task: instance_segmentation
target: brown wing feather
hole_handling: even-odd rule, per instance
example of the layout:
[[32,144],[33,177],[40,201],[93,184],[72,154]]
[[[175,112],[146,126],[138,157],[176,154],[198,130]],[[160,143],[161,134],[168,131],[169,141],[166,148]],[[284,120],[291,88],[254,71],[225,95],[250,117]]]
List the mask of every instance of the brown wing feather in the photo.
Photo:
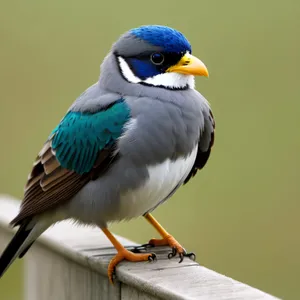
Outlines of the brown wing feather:
[[53,157],[52,149],[51,148],[47,148],[49,149],[42,155],[41,161],[43,165],[44,164],[50,159]]
[[56,185],[61,181],[65,180],[73,174],[73,172],[61,167],[60,167],[50,174],[48,174],[44,175],[42,179],[40,180],[40,184],[44,192]]
[[61,167],[51,147],[51,140],[46,142],[46,143],[40,152],[35,162],[32,170],[28,178],[28,181],[25,187],[24,198],[21,205],[21,209],[16,218],[12,220],[11,224],[18,225],[25,219],[34,215],[42,213],[59,205],[68,200],[82,188],[87,182],[96,178],[106,169],[113,159],[112,155],[113,151],[113,147],[103,149],[100,153],[93,170],[89,173],[81,175],[73,171]]
[[[60,166],[60,165],[55,156],[52,153],[52,157],[45,161],[46,160],[41,160],[42,165],[43,163],[44,171],[47,175],[52,173],[57,170]],[[42,162],[43,161],[45,162]]]

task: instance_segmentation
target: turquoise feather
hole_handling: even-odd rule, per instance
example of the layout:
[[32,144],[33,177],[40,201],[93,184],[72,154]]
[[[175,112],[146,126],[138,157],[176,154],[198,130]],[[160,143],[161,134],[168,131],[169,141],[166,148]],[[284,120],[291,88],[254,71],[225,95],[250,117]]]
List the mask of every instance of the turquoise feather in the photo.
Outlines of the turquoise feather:
[[63,167],[81,174],[88,172],[92,169],[101,150],[110,145],[120,137],[123,131],[124,125],[130,118],[130,109],[124,101],[119,101],[106,109],[95,113],[69,112],[67,114],[57,127],[52,132],[52,147],[55,152],[56,157],[61,165]]

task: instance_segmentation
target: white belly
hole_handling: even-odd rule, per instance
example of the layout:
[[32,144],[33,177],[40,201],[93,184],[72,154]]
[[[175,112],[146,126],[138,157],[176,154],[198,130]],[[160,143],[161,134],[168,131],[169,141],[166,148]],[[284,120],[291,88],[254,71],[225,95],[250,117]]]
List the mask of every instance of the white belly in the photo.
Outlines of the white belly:
[[121,219],[128,219],[140,216],[152,209],[172,193],[177,186],[183,183],[184,179],[187,177],[193,166],[196,158],[198,145],[196,146],[190,155],[185,158],[180,158],[175,161],[168,159],[162,163],[157,165],[148,167],[149,177],[143,186],[137,189],[128,191],[121,195],[121,205],[118,216]]

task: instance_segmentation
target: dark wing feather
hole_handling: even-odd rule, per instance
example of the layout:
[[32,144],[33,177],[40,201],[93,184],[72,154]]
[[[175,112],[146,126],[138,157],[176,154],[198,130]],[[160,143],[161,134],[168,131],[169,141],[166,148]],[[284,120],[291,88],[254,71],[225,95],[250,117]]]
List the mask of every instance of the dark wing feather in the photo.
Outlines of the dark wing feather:
[[115,157],[113,157],[113,145],[100,151],[98,158],[94,167],[89,173],[79,174],[71,170],[61,167],[55,156],[51,146],[51,140],[48,140],[35,161],[33,169],[29,176],[25,189],[24,198],[22,203],[20,212],[15,219],[12,220],[11,224],[18,225],[25,219],[34,215],[45,212],[45,211],[64,203],[74,195],[88,182],[95,179],[105,171],[112,162]]
[[210,109],[208,114],[204,114],[204,130],[201,132],[198,146],[198,150],[196,158],[194,165],[187,178],[185,179],[184,184],[186,184],[190,179],[196,175],[197,171],[203,168],[206,164],[209,158],[213,144],[214,144],[215,130],[215,123],[213,115],[211,111]]
[[21,224],[24,219],[44,212],[57,206],[62,204],[73,196],[88,182],[95,179],[106,171],[109,166],[116,157],[117,153],[115,146],[117,140],[123,132],[124,124],[130,119],[130,111],[126,104],[123,100],[119,100],[114,103],[94,113],[69,112],[54,130],[37,157],[25,188],[25,192],[20,212],[16,218],[11,222],[14,225]]

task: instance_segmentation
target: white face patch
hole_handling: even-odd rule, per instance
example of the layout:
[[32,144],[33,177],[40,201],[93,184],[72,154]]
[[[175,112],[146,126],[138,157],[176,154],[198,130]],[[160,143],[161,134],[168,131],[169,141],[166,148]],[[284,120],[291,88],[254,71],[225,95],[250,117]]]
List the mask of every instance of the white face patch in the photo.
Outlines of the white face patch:
[[123,58],[119,56],[118,59],[120,68],[123,75],[126,79],[128,81],[132,83],[140,83],[142,80],[134,75],[127,63]]
[[194,76],[177,73],[174,72],[159,74],[155,76],[147,78],[148,79],[143,80],[136,76],[132,71],[125,60],[119,56],[118,59],[120,68],[122,73],[126,80],[132,83],[144,83],[155,86],[163,86],[169,88],[184,88],[188,85],[192,89],[195,87]]

